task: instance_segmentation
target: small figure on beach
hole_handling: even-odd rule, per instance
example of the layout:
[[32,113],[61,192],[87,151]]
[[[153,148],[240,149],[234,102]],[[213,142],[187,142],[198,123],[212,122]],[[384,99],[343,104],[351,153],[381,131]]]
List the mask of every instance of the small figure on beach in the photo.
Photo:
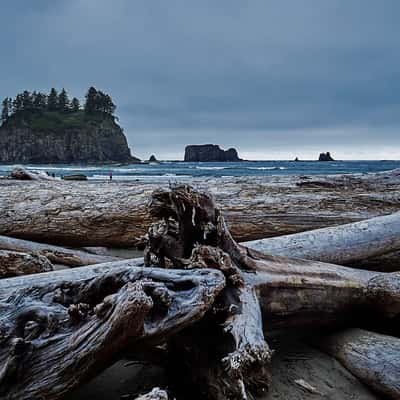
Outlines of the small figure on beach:
[[109,174],[109,180],[112,181],[113,175],[112,171],[110,171]]

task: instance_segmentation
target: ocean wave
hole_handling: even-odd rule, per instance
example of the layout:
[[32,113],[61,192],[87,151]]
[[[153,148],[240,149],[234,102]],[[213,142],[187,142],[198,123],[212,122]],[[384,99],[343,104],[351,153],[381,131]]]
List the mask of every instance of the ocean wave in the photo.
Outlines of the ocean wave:
[[236,167],[232,167],[214,166],[196,166],[193,168],[200,170],[218,170],[231,169]]
[[258,170],[286,170],[287,168],[288,167],[284,167],[280,166],[281,167],[275,166],[271,166],[269,167],[246,167],[243,169]]

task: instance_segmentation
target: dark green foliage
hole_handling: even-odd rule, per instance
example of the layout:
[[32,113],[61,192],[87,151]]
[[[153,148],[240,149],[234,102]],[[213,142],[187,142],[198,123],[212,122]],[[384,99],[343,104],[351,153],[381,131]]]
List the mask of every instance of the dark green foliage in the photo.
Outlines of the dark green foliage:
[[97,91],[97,89],[93,87],[90,87],[86,95],[85,112],[89,114],[92,114],[96,112],[100,112],[108,114],[113,115],[114,111],[115,111],[116,107],[113,102],[111,97],[107,94],[106,94],[101,91]]
[[80,109],[80,104],[79,100],[75,97],[74,97],[71,102],[71,111],[74,112],[78,112]]
[[111,97],[107,94],[90,87],[87,93],[83,112],[80,105],[80,101],[75,97],[70,101],[66,91],[63,87],[59,94],[55,88],[51,89],[48,95],[41,92],[25,90],[23,93],[18,93],[14,99],[8,98],[4,99],[2,103],[1,122],[4,124],[10,120],[28,123],[46,127],[51,127],[58,126],[64,122],[68,125],[80,124],[83,118],[98,121],[105,119],[109,116],[114,119],[113,114],[116,108]]
[[10,98],[5,98],[2,103],[2,106],[1,119],[3,122],[7,120],[12,111],[12,99]]
[[68,96],[66,90],[63,88],[58,97],[58,108],[61,112],[65,112],[69,111],[70,107],[69,109],[70,104]]
[[48,96],[48,110],[51,111],[57,111],[58,109],[58,94],[55,88],[52,88],[49,95]]

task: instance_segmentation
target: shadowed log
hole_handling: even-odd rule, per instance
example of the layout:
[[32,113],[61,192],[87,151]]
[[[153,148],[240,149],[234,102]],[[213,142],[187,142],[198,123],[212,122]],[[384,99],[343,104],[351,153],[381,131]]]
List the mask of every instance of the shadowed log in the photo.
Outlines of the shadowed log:
[[[378,263],[379,257],[400,250],[400,213],[395,213],[390,215],[374,218],[354,223],[320,229],[289,235],[242,243],[242,245],[266,254],[279,255],[345,265],[353,264],[363,261],[363,268],[368,267],[368,261],[372,259],[371,263],[372,269],[380,268],[384,270],[400,270],[397,254],[393,254],[390,258],[381,257],[382,262]],[[388,263],[393,257],[394,263]]]
[[135,399],[137,400],[168,400],[168,396],[167,392],[158,388],[154,388],[152,391],[146,394],[140,396]]
[[[307,177],[285,176],[251,177],[218,178],[218,182],[213,178],[193,178],[193,184],[200,190],[208,190],[214,193],[217,201],[223,210],[231,233],[238,242],[252,240],[352,222],[400,211],[400,175],[395,170],[381,174],[355,175]],[[147,210],[148,195],[160,185],[169,188],[165,182],[133,184],[129,182],[70,182],[18,181],[6,180],[0,182],[0,234],[36,241],[71,246],[93,246],[126,247],[134,246],[146,231],[151,220]],[[328,182],[330,185],[300,186],[296,184],[304,182]]]
[[353,374],[366,384],[382,394],[394,400],[400,399],[400,339],[358,329],[350,329],[329,336],[321,340],[320,344],[321,348],[336,358]]
[[92,254],[77,250],[68,249],[61,247],[42,243],[38,243],[30,241],[2,236],[0,236],[0,249],[21,252],[39,254],[48,258],[52,263],[66,265],[72,267],[95,264],[116,260],[116,258],[107,256]]
[[18,252],[12,251],[0,250],[0,278],[6,278],[14,276],[32,274],[51,271],[53,270],[53,266],[46,257],[40,255],[32,254],[34,255]]
[[224,276],[216,270],[184,271],[169,271],[157,269],[133,268],[131,263],[120,262],[91,267],[33,275],[26,279],[14,278],[2,280],[0,295],[0,397],[10,399],[56,399],[106,367],[127,347],[133,348],[162,342],[171,334],[200,319],[214,302],[215,298],[225,284]]
[[304,326],[329,325],[345,322],[359,314],[360,318],[373,315],[390,318],[400,314],[400,273],[384,273],[364,271],[320,262],[266,255],[237,244],[232,238],[211,194],[197,192],[186,186],[178,186],[169,191],[161,190],[154,192],[150,208],[152,215],[162,220],[149,228],[149,243],[145,257],[147,263],[155,262],[161,266],[187,268],[215,268],[223,271],[228,284],[214,306],[215,316],[208,316],[196,327],[190,328],[170,340],[173,351],[174,367],[178,364],[179,378],[183,375],[197,385],[202,395],[214,399],[247,399],[249,391],[268,389],[269,379],[268,362],[272,354],[264,339],[264,333],[276,329]]

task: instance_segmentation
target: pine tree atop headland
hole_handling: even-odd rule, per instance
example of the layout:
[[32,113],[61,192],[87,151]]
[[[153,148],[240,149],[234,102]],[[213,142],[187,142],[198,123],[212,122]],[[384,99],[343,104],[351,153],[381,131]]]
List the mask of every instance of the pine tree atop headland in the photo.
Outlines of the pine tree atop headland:
[[96,114],[113,116],[116,107],[112,100],[111,96],[99,90],[94,87],[90,87],[85,97],[86,100],[82,111],[79,99],[75,97],[70,101],[67,91],[63,88],[59,93],[56,88],[51,88],[50,93],[46,94],[39,91],[35,91],[31,92],[26,90],[16,95],[14,99],[6,97],[2,102],[1,122],[5,123],[9,119],[16,114],[29,111],[34,113],[41,112],[59,113],[63,114],[80,113],[84,112],[87,116]]

